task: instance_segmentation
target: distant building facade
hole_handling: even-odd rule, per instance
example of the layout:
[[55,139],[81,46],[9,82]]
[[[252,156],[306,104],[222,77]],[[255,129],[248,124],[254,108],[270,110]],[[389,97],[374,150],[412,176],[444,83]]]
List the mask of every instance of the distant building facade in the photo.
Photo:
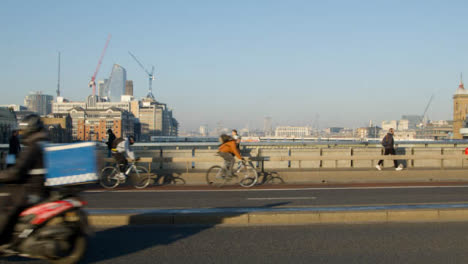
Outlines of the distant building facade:
[[4,144],[9,142],[9,138],[11,135],[12,130],[17,128],[17,121],[16,116],[13,110],[9,108],[4,107],[0,107],[0,143]]
[[89,108],[85,109],[77,107],[70,110],[70,115],[72,119],[73,129],[72,136],[74,140],[83,141],[105,141],[107,138],[107,130],[111,129],[117,137],[124,137],[134,135],[134,128],[135,118],[130,112],[116,108],[103,109]]
[[285,126],[278,126],[275,130],[275,136],[278,137],[293,137],[297,138],[306,137],[311,135],[311,128],[307,127],[286,126]]
[[25,106],[31,111],[35,112],[42,116],[50,114],[52,111],[52,106],[53,96],[51,95],[42,94],[42,92],[33,92],[35,93],[31,93],[25,97],[24,102]]
[[330,128],[326,128],[325,131],[328,134],[336,134],[341,132],[345,129],[342,127],[328,127]]
[[134,103],[134,105],[132,108],[134,115],[138,117],[142,129],[141,134],[144,140],[149,140],[153,136],[178,136],[178,123],[176,119],[172,116],[172,111],[168,109],[166,104],[160,103],[150,98],[144,98],[142,101]]
[[141,139],[149,141],[152,136],[178,136],[178,122],[173,116],[172,110],[168,109],[166,104],[160,103],[150,98],[146,98],[140,101],[133,100],[133,96],[127,95],[123,95],[121,100],[117,102],[73,102],[59,101],[53,103],[53,114],[68,114],[72,115],[74,133],[73,131],[73,139],[78,141],[78,132],[77,128],[78,124],[76,120],[77,115],[73,115],[70,113],[73,109],[94,110],[99,110],[103,111],[109,109],[119,109],[133,114],[134,118],[134,132],[132,134]]
[[379,138],[382,131],[382,128],[381,128],[377,126],[372,126],[374,127],[363,127],[356,129],[356,137],[359,138],[363,139],[370,138]]
[[27,107],[20,105],[12,104],[8,104],[10,105],[0,105],[0,107],[7,108],[11,109],[16,112],[17,111],[23,111],[27,110]]
[[65,115],[49,115],[42,118],[43,124],[44,122],[45,127],[48,131],[50,140],[53,143],[69,143],[73,141],[73,134],[72,136],[73,129],[72,125],[72,120],[71,115],[67,114]]
[[397,130],[398,126],[398,121],[396,120],[391,120],[389,121],[383,121],[382,123],[382,127],[383,131],[387,131],[391,128],[394,128],[392,129]]

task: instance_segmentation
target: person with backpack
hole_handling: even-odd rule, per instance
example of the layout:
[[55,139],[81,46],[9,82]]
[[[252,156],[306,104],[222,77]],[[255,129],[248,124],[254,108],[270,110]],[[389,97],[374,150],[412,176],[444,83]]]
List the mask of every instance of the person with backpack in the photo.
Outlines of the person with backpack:
[[240,160],[244,160],[240,153],[239,149],[236,145],[236,141],[232,137],[225,134],[222,134],[219,139],[220,144],[218,151],[218,155],[222,157],[224,160],[224,169],[226,170],[227,174],[226,176],[230,177],[233,174],[232,169],[235,162],[235,158],[233,157],[236,157]]
[[126,159],[138,160],[138,158],[135,158],[135,155],[130,146],[134,144],[135,140],[133,136],[130,136],[126,139],[122,138],[118,138],[113,141],[112,150],[112,155],[114,159],[119,166],[120,172],[120,173],[121,174],[114,176],[120,180],[125,180],[126,177],[125,172],[127,168],[128,164],[128,160]]
[[[394,148],[394,129],[390,128],[388,133],[386,134],[381,143],[385,150],[384,155],[396,155],[396,152]],[[399,166],[397,160],[394,160],[394,164],[395,170],[400,171],[404,168],[403,167],[401,163]],[[376,167],[379,171],[382,170],[384,160],[380,160],[376,166]]]
[[107,132],[108,136],[108,140],[106,144],[107,144],[108,148],[108,157],[111,157],[112,151],[112,149],[113,143],[116,138],[115,134],[113,133],[112,129],[108,129]]

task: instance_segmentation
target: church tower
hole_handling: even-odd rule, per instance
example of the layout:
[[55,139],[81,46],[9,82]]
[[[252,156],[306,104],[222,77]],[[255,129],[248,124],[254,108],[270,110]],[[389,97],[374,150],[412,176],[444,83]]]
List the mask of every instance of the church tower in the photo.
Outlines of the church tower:
[[465,90],[462,78],[462,75],[460,75],[460,84],[453,97],[454,106],[453,117],[453,139],[463,139],[461,132],[460,134],[460,129],[465,127],[466,117],[468,113],[468,91]]

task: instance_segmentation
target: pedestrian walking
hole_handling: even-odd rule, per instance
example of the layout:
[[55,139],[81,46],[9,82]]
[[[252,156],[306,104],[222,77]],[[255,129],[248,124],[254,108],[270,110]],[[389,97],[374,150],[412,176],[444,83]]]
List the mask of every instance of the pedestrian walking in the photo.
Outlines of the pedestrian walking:
[[108,157],[109,159],[112,155],[112,151],[113,143],[116,138],[115,133],[114,135],[113,131],[110,129],[107,130],[108,138],[107,144],[108,148]]
[[[390,128],[388,133],[386,134],[381,143],[385,150],[384,155],[396,155],[396,152],[394,148],[394,129]],[[400,171],[403,169],[403,165],[401,163],[399,166],[397,160],[394,160],[394,164],[395,170]],[[380,160],[376,166],[376,167],[379,171],[382,170],[384,160]]]
[[9,140],[9,150],[7,158],[7,168],[12,166],[16,163],[16,159],[21,150],[21,147],[20,142],[18,136],[18,130],[14,130],[13,129],[12,134]]

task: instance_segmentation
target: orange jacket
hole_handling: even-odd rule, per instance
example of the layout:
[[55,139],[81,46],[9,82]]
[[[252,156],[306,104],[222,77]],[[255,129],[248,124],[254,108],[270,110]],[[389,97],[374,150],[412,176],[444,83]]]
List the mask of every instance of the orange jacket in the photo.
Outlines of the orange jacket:
[[222,144],[219,148],[219,152],[222,152],[234,154],[237,158],[242,159],[242,157],[236,145],[236,141],[235,140],[231,140]]

